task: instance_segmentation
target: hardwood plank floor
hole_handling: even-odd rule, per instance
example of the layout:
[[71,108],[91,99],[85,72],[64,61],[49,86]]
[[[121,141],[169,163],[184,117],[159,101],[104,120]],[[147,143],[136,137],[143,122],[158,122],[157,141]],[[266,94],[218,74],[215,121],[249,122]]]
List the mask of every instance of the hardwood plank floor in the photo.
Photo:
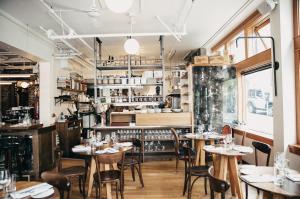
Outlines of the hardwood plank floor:
[[[143,175],[145,186],[144,188],[141,188],[137,174],[136,176],[136,180],[134,183],[131,176],[130,170],[125,170],[125,188],[124,197],[127,199],[186,199],[187,195],[182,197],[183,181],[184,176],[183,167],[183,162],[180,162],[178,172],[175,171],[175,161],[154,161],[143,163]],[[204,190],[204,180],[200,178],[195,184],[192,193],[192,198],[194,199],[198,198],[209,199],[211,194],[205,195]],[[77,181],[72,184],[72,188],[71,199],[81,199],[82,197],[79,192]],[[249,189],[249,199],[257,198],[256,190]],[[231,197],[230,189],[226,198],[234,198],[236,197]],[[91,198],[95,198],[95,192],[93,189],[93,194]],[[113,192],[114,197],[115,199],[115,192]],[[209,187],[208,190],[209,193]]]

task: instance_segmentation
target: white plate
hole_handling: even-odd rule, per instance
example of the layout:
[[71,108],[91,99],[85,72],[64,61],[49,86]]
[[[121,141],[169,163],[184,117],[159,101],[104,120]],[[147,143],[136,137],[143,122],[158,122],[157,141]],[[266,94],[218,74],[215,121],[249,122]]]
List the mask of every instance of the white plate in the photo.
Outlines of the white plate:
[[54,195],[54,189],[52,188],[50,189],[49,189],[46,191],[42,193],[36,195],[32,195],[31,198],[36,199],[40,199],[48,197],[52,195],[53,193]]

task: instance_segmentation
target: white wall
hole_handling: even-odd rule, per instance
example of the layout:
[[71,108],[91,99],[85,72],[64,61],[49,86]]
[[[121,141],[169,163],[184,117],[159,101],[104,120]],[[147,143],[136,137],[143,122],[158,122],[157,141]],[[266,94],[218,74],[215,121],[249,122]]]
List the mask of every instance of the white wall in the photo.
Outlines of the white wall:
[[278,96],[274,98],[274,108],[273,112],[274,116],[274,152],[286,152],[288,157],[290,160],[291,167],[300,171],[300,160],[299,156],[294,156],[288,152],[288,144],[296,144],[296,115],[295,86],[295,71],[294,56],[293,31],[292,0],[279,0],[279,4],[276,9],[276,10],[271,13],[271,29],[272,35],[275,39],[276,53],[276,60],[280,62],[280,67],[277,73]]

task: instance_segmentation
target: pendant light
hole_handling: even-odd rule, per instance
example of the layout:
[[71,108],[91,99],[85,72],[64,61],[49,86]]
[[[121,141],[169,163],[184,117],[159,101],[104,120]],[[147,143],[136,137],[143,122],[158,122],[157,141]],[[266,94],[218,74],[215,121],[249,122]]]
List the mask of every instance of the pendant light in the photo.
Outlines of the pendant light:
[[105,0],[106,5],[112,12],[119,13],[124,13],[128,11],[131,7],[133,3],[134,0]]
[[[124,46],[124,50],[127,52],[125,53],[132,54],[138,54],[140,46],[137,40],[133,38],[130,37],[125,41]],[[132,16],[131,19],[131,34],[132,34],[133,18]]]

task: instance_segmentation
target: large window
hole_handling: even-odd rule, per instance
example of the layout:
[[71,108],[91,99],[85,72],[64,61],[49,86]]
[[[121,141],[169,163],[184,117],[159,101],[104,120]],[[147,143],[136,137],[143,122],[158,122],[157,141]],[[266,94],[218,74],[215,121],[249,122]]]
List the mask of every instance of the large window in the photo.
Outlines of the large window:
[[272,74],[272,70],[269,65],[254,71],[250,71],[243,74],[244,108],[244,121],[247,127],[251,130],[258,131],[265,134],[272,135],[273,133],[273,89]]

